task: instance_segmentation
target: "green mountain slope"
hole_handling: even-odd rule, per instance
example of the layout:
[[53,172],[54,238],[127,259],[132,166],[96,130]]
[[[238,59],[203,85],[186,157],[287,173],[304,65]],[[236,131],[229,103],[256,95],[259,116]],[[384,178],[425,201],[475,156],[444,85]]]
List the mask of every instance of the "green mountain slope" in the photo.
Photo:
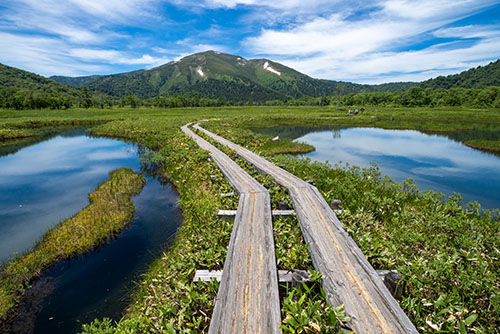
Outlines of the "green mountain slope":
[[76,101],[80,101],[82,97],[82,90],[77,88],[62,84],[55,81],[36,74],[1,64],[0,65],[0,107],[15,108],[19,109],[26,108],[67,108],[73,105]]
[[158,96],[171,96],[175,95],[194,96],[213,98],[222,98],[235,101],[242,100],[251,100],[260,101],[276,99],[297,98],[309,96],[335,95],[338,90],[344,93],[360,92],[378,90],[388,90],[412,87],[416,83],[402,83],[379,85],[363,85],[345,82],[314,79],[290,68],[266,59],[255,59],[249,60],[236,56],[212,51],[208,51],[188,56],[178,61],[169,63],[152,69],[105,76],[95,76],[71,78],[67,77],[52,77],[55,81],[75,86],[82,86],[114,96],[121,97],[133,94],[141,98],[150,98]]
[[79,90],[69,86],[44,77],[36,74],[1,64],[0,65],[0,87],[11,87],[23,89],[29,89],[35,91],[42,91],[47,93],[62,94],[66,94],[77,97]]
[[500,86],[500,59],[485,66],[481,66],[464,71],[458,74],[442,76],[424,81],[419,84],[422,88],[431,88],[435,89],[440,88],[448,89],[453,88],[485,88],[489,86]]

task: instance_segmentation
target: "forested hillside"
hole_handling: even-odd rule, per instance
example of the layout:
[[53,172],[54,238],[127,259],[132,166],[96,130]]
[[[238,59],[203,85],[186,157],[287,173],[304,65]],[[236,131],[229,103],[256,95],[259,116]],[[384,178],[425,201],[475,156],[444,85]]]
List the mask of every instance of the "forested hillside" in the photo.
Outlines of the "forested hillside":
[[460,88],[485,88],[491,86],[500,86],[500,59],[485,66],[481,66],[467,70],[457,74],[446,76],[439,76],[439,77],[421,82],[419,86],[423,88],[441,89]]
[[77,105],[85,107],[93,105],[97,105],[97,101],[103,103],[106,97],[101,94],[92,94],[86,89],[82,89],[68,86],[36,74],[0,64],[0,107],[19,109],[35,109],[46,108],[59,109],[68,108]]

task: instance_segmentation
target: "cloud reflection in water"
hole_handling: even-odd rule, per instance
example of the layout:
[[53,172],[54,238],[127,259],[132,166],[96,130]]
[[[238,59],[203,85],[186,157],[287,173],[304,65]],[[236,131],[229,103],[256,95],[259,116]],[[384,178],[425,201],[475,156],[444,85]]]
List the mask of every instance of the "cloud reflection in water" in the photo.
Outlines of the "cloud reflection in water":
[[22,252],[32,247],[44,232],[61,221],[75,214],[88,204],[88,194],[107,178],[110,171],[121,167],[140,168],[136,148],[123,142],[110,139],[93,138],[82,136],[59,136],[41,143],[23,149],[14,154],[0,157],[0,264],[16,252]]
[[315,146],[317,150],[305,155],[315,160],[333,163],[341,162],[362,167],[370,167],[370,162],[376,162],[382,173],[399,182],[407,178],[413,178],[421,190],[437,190],[449,195],[455,192],[460,193],[466,202],[471,201],[477,201],[487,208],[499,208],[500,201],[500,158],[495,155],[476,150],[442,136],[425,134],[412,130],[391,130],[372,128],[350,128],[348,129],[336,129],[333,136],[331,131],[325,131],[310,133],[295,139]]

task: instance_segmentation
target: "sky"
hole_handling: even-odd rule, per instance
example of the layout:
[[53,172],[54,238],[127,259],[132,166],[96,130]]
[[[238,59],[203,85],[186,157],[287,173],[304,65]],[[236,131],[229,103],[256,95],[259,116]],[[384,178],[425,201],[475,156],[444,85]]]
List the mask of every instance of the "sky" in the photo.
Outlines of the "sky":
[[500,58],[500,0],[353,0],[347,1],[331,0],[66,0],[0,0],[0,63],[48,76],[55,75],[76,76],[119,73],[158,66],[194,53],[211,50],[233,54],[249,59],[266,58],[283,64],[315,78],[374,84],[399,81],[420,81],[441,75],[455,74],[472,67],[485,65]]

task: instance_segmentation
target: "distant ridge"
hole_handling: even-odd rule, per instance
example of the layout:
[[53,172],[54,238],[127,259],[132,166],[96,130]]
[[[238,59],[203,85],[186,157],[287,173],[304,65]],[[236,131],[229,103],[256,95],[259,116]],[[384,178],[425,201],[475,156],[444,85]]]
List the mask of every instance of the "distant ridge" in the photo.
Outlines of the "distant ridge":
[[413,86],[417,83],[392,83],[380,85],[364,85],[347,82],[314,79],[293,69],[267,59],[247,59],[237,56],[214,51],[208,51],[188,56],[178,61],[168,63],[152,69],[111,75],[78,77],[74,78],[61,76],[50,77],[55,81],[74,86],[85,87],[117,97],[124,97],[130,94],[136,95],[140,98],[153,98],[159,95],[164,96],[180,95],[190,97],[220,98],[232,101],[247,100],[262,101],[277,99],[298,98],[309,96],[329,96],[337,94],[338,90],[345,94],[378,90],[393,91]]

